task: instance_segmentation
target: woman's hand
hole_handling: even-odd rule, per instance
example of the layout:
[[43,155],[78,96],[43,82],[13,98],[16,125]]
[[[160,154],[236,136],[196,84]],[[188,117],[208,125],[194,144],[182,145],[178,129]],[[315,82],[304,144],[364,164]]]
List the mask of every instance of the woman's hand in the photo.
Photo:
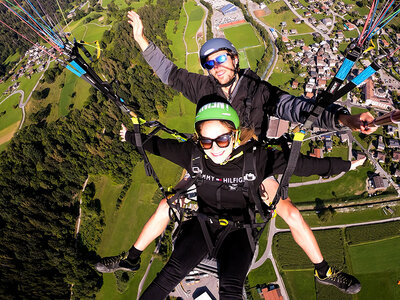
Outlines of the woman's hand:
[[121,139],[122,142],[126,142],[125,136],[127,131],[127,129],[123,123],[121,125],[120,135]]
[[132,30],[135,41],[138,43],[142,51],[143,51],[148,47],[149,43],[146,37],[144,36],[143,31],[143,25],[142,21],[137,13],[133,11],[129,11],[128,14],[128,23],[132,26]]

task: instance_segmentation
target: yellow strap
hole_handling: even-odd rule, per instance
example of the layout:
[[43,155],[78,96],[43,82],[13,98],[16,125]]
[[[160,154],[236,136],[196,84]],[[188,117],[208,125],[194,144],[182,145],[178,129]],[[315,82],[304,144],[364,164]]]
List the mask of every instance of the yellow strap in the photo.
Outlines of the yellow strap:
[[376,48],[376,47],[372,40],[369,42],[373,45],[369,47],[365,50],[364,51],[363,53],[365,53],[371,50]]
[[136,117],[132,117],[131,119],[133,124],[139,124],[139,119]]
[[97,59],[99,59],[101,52],[100,44],[99,43],[97,39],[95,42],[95,44],[97,48],[96,47],[97,51]]
[[227,221],[229,220],[223,219],[219,219],[219,224],[222,226],[227,226],[229,222]]
[[302,132],[296,132],[294,135],[294,136],[293,140],[296,141],[303,141],[305,134]]

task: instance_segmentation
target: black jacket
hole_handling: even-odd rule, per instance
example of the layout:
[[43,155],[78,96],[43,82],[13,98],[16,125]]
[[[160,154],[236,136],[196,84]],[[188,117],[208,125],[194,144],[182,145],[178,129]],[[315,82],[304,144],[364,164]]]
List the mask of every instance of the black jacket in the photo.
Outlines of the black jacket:
[[[179,142],[173,139],[163,139],[153,135],[144,145],[144,149],[156,155],[163,157],[184,168],[193,176],[195,175],[191,169],[192,153],[201,153],[203,169],[202,176],[203,182],[197,188],[197,198],[200,212],[210,214],[223,215],[229,212],[229,215],[241,215],[247,206],[247,201],[244,196],[242,191],[231,191],[228,186],[243,183],[243,178],[244,156],[242,155],[234,159],[223,165],[215,164],[212,160],[207,158],[202,149],[197,150],[198,145],[192,141],[184,142]],[[250,147],[256,146],[255,154],[257,179],[256,177],[255,186],[259,187],[263,180],[272,175],[283,173],[287,164],[287,160],[282,152],[270,148],[266,148],[254,141],[251,141],[233,150],[232,157],[241,152],[245,152]],[[322,176],[328,176],[337,174],[349,170],[351,163],[338,158],[326,158],[320,159],[302,155],[299,158],[294,174],[300,176],[308,176],[316,174]],[[126,135],[126,140],[136,146],[134,134],[133,132],[128,131]],[[147,137],[143,135],[143,140]],[[219,197],[216,196],[220,193]]]
[[[260,139],[263,140],[267,131],[269,116],[275,116],[282,119],[298,123],[304,123],[306,119],[306,113],[310,111],[313,107],[313,101],[300,97],[295,97],[264,81],[250,69],[240,70],[240,78],[229,100],[238,113],[242,124],[247,125],[252,125]],[[196,103],[204,96],[212,94],[216,94],[225,97],[220,86],[212,76],[208,76],[192,73],[184,69],[180,69],[168,59],[165,56],[152,42],[143,53],[143,56],[162,81],[181,93],[192,102]],[[314,125],[321,128],[325,128],[331,130],[338,130],[336,113],[348,113],[347,109],[339,105],[334,104],[330,106],[323,112]],[[249,113],[246,107],[249,107]]]

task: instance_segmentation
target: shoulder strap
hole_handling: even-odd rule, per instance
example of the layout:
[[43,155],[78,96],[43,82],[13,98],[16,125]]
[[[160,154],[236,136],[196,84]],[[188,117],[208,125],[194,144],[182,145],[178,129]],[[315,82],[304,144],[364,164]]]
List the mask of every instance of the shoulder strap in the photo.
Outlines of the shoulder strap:
[[248,199],[254,203],[256,207],[264,222],[268,222],[268,218],[265,215],[264,210],[262,206],[261,199],[257,192],[257,187],[254,186],[255,179],[257,178],[256,163],[254,151],[255,151],[256,147],[254,146],[245,151],[244,158],[243,177],[245,182],[243,192]]
[[250,115],[252,107],[253,100],[260,84],[261,83],[261,79],[257,76],[252,76],[254,75],[250,72],[251,73],[244,75],[249,77],[251,81],[255,81],[255,85],[251,89],[249,85],[246,99],[244,101],[245,110],[244,115],[244,126],[249,127],[251,124],[250,119],[251,121],[251,117]]

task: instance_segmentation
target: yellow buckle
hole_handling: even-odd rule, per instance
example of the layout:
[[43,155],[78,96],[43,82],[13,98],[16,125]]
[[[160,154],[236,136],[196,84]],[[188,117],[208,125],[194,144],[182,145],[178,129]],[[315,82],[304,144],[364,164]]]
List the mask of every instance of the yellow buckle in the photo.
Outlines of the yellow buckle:
[[296,132],[293,138],[294,141],[303,141],[305,134],[302,132]]
[[223,219],[219,219],[219,224],[222,226],[227,226],[229,222],[227,221],[229,220]]

